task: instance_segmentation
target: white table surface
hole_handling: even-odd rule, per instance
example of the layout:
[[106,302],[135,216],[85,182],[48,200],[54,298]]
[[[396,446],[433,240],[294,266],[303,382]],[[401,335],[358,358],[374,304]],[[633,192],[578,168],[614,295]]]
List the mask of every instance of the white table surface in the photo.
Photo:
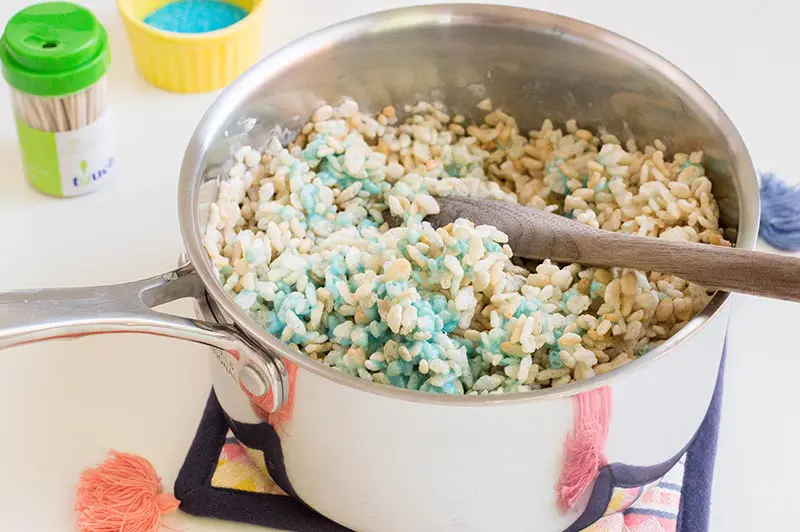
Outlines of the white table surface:
[[[149,457],[170,490],[195,430],[210,387],[205,348],[178,341],[128,335],[46,343],[5,351],[0,358],[0,404],[4,405],[0,438],[0,531],[74,531],[73,489],[81,470],[102,460],[109,447]],[[0,289],[69,286],[122,282],[172,269],[182,248],[176,212],[176,182],[184,145],[214,95],[174,95],[152,88],[134,70],[123,29],[112,0],[83,0],[109,29],[112,45],[111,93],[116,114],[120,171],[117,180],[93,195],[73,200],[50,199],[30,190],[23,178],[9,104],[0,105]],[[521,0],[511,3],[561,13],[607,27],[644,44],[679,65],[714,96],[737,124],[758,167],[800,182],[797,165],[800,81],[800,31],[796,28],[800,11],[793,2],[772,0],[738,3],[720,0],[674,0],[667,2],[572,0]],[[800,475],[800,418],[796,405],[800,404],[800,350],[793,334],[800,324],[800,305],[749,297],[736,297],[731,321],[723,416],[713,495],[712,531],[788,530],[796,525],[796,480]],[[348,17],[408,3],[390,0],[327,2],[319,0],[272,0],[267,14],[265,53],[304,33]],[[179,513],[164,520],[170,526],[195,532],[257,530],[248,526],[198,519]],[[0,3],[0,23],[4,24],[14,12],[31,2],[11,0]],[[190,303],[173,304],[174,311],[192,312]]]

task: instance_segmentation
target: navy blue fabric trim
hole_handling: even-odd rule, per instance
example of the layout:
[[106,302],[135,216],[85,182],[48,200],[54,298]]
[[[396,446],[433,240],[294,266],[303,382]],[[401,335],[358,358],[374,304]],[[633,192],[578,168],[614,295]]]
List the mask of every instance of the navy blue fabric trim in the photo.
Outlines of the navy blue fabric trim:
[[247,492],[210,486],[211,482],[228,430],[224,413],[213,391],[207,402],[198,430],[174,485],[174,494],[180,501],[180,509],[188,514],[299,532],[347,532],[345,528],[308,509],[305,505],[288,496]]
[[651,466],[633,466],[617,463],[609,464],[600,469],[593,488],[587,507],[574,523],[563,532],[579,532],[593,524],[603,517],[611,500],[614,488],[631,488],[643,486],[656,481],[672,469],[687,451],[688,445],[676,455],[663,463]]
[[714,391],[705,417],[698,431],[687,446],[671,459],[653,466],[633,466],[617,463],[607,465],[600,470],[585,510],[564,532],[579,532],[602,518],[606,511],[615,487],[628,488],[646,485],[664,476],[686,454],[686,461],[680,510],[678,515],[677,532],[707,532],[714,459],[716,451],[724,372],[725,351],[724,348]]
[[237,422],[226,415],[227,423],[237,440],[249,448],[262,451],[264,455],[266,468],[273,481],[285,492],[301,502],[303,502],[290,483],[283,459],[282,448],[279,436],[272,426],[266,423],[250,424]]
[[713,476],[721,416],[725,360],[724,351],[712,401],[700,429],[688,451],[686,458],[681,499],[677,523],[677,532],[708,532],[711,507],[711,494],[713,483]]

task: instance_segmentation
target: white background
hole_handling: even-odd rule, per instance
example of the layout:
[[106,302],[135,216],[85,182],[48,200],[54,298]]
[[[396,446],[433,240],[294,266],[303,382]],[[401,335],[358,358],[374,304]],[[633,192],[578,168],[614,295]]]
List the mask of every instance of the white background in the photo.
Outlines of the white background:
[[[210,385],[205,349],[184,343],[148,337],[118,336],[36,345],[4,352],[0,356],[0,400],[3,427],[0,433],[0,531],[73,531],[73,489],[81,470],[102,460],[109,447],[149,457],[170,490],[197,425]],[[111,89],[120,154],[117,179],[92,196],[62,201],[41,196],[25,185],[9,105],[0,105],[0,289],[67,286],[119,282],[152,275],[173,267],[182,248],[176,212],[177,175],[185,143],[214,95],[174,95],[150,87],[135,72],[114,0],[83,0],[110,30],[113,58]],[[800,183],[797,165],[800,82],[800,9],[791,1],[674,0],[660,3],[637,0],[535,0],[510,3],[569,15],[612,29],[653,49],[685,70],[716,98],[739,128],[759,169],[775,171],[788,180]],[[730,327],[723,417],[713,496],[712,531],[788,530],[796,526],[796,479],[800,477],[800,414],[800,350],[797,332],[800,327],[800,305],[737,296]],[[267,11],[264,51],[269,51],[304,33],[351,16],[407,3],[389,0],[273,0]],[[256,530],[252,527],[198,519],[179,514],[166,518],[167,525],[196,532]],[[13,13],[30,2],[0,2],[0,23],[4,25]],[[178,304],[172,309],[189,313],[192,305]],[[673,393],[693,393],[677,382]]]

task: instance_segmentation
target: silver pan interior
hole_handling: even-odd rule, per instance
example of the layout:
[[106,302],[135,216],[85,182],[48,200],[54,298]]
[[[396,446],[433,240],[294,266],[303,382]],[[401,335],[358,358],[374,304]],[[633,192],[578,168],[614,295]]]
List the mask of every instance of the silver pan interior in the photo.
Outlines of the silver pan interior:
[[707,93],[677,68],[655,54],[613,33],[575,20],[525,9],[465,4],[454,4],[387,11],[344,22],[309,35],[264,58],[221,94],[199,124],[187,148],[180,175],[179,203],[181,228],[188,255],[198,271],[217,310],[272,353],[280,355],[300,366],[347,386],[407,400],[466,405],[487,405],[573,394],[597,386],[667,355],[674,345],[687,341],[723,305],[729,294],[717,293],[703,312],[665,344],[614,372],[559,388],[489,397],[445,397],[372,384],[343,374],[291,350],[265,332],[232,302],[223,290],[201,244],[208,203],[215,199],[217,184],[234,147],[241,144],[259,145],[278,130],[287,137],[295,134],[322,100],[333,104],[345,96],[353,97],[367,111],[389,103],[413,103],[421,99],[443,101],[453,110],[469,114],[479,99],[489,95],[495,104],[517,118],[523,131],[549,117],[561,123],[573,117],[589,128],[603,125],[623,138],[633,135],[640,142],[661,138],[671,150],[686,151],[702,148],[722,213],[722,225],[738,229],[738,247],[752,248],[756,239],[759,211],[757,178],[743,141],[727,116]]

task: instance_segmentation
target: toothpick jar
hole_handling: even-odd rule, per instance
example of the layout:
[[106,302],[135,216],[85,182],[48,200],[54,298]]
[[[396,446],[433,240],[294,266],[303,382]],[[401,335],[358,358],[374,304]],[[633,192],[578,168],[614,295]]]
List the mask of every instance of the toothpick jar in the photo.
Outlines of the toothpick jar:
[[84,8],[67,2],[49,2],[31,6],[19,12],[10,19],[0,40],[0,58],[3,75],[10,87],[24,169],[27,179],[34,188],[48,195],[60,197],[78,196],[94,191],[113,176],[116,164],[113,130],[108,103],[107,73],[110,62],[110,53],[107,33],[102,25],[91,12]]

